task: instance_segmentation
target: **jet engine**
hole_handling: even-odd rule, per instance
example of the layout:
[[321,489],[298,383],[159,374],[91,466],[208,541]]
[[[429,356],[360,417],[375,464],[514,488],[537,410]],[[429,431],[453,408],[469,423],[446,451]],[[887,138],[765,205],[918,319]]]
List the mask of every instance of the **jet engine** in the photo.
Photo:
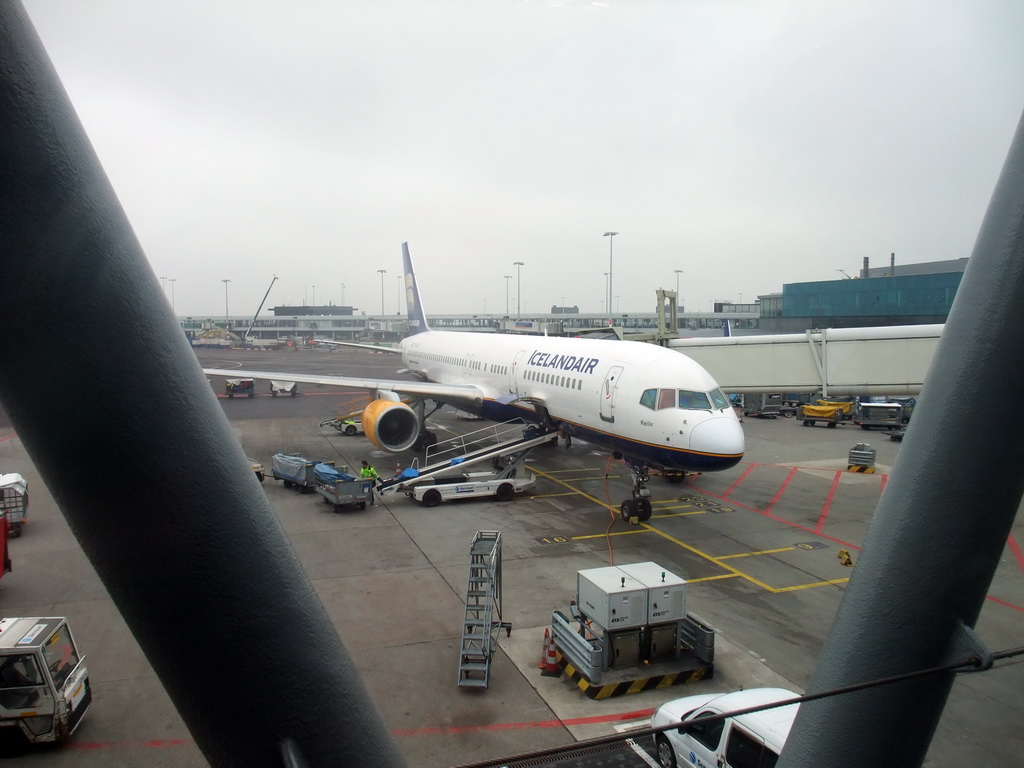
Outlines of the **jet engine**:
[[420,418],[414,410],[405,403],[400,402],[395,394],[380,392],[378,397],[368,404],[362,413],[362,424],[366,437],[379,448],[391,452],[400,452],[408,449],[416,442],[421,430]]

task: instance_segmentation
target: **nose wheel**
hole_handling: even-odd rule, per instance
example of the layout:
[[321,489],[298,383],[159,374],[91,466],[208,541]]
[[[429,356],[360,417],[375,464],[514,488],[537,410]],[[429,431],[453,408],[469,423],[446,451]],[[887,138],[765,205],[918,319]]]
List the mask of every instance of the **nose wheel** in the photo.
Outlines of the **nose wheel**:
[[623,501],[620,508],[620,518],[625,522],[635,525],[650,519],[652,515],[652,505],[650,499],[651,492],[646,485],[649,480],[648,468],[646,464],[633,462],[626,458],[626,463],[631,472],[633,484],[632,498]]

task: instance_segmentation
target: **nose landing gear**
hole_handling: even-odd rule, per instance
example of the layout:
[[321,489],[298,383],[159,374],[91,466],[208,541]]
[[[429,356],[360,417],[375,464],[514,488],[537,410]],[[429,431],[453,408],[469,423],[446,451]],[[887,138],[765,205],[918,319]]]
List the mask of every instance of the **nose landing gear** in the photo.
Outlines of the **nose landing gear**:
[[632,498],[623,501],[620,508],[619,516],[625,522],[635,525],[650,519],[652,515],[651,493],[646,485],[650,478],[647,465],[643,463],[630,460],[626,457],[625,462],[629,468],[632,476],[633,486]]

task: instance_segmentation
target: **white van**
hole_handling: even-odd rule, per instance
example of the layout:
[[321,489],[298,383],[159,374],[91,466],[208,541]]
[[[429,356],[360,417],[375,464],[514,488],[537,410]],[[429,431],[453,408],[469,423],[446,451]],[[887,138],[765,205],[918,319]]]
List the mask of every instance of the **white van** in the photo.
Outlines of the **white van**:
[[699,768],[774,768],[799,708],[798,703],[702,724],[698,722],[701,718],[745,709],[794,698],[801,694],[780,688],[759,688],[724,694],[714,693],[686,697],[669,702],[658,709],[652,718],[652,727],[661,727],[686,722],[686,727],[668,729],[656,735],[658,760],[662,768],[674,768],[678,765],[693,765]]

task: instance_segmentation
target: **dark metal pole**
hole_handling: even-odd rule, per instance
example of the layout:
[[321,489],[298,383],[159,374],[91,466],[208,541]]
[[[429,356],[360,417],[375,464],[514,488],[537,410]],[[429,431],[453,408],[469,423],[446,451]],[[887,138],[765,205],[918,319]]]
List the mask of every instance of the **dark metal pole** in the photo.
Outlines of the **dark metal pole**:
[[[875,514],[859,560],[808,687],[808,694],[936,666],[975,654],[984,660],[988,654],[972,632],[1024,492],[1023,409],[993,407],[992,393],[1015,391],[1024,379],[1024,358],[1020,345],[1020,307],[1024,292],[1024,121],[1018,127],[929,372],[913,420]],[[922,764],[954,680],[952,672],[803,704],[792,730],[778,768],[846,767],[875,762],[901,766]]]
[[33,461],[211,766],[280,767],[285,743],[312,768],[350,765],[401,766],[402,759],[252,472],[162,292],[23,8],[14,1],[0,4],[0,260],[6,331],[0,335],[0,396]]

